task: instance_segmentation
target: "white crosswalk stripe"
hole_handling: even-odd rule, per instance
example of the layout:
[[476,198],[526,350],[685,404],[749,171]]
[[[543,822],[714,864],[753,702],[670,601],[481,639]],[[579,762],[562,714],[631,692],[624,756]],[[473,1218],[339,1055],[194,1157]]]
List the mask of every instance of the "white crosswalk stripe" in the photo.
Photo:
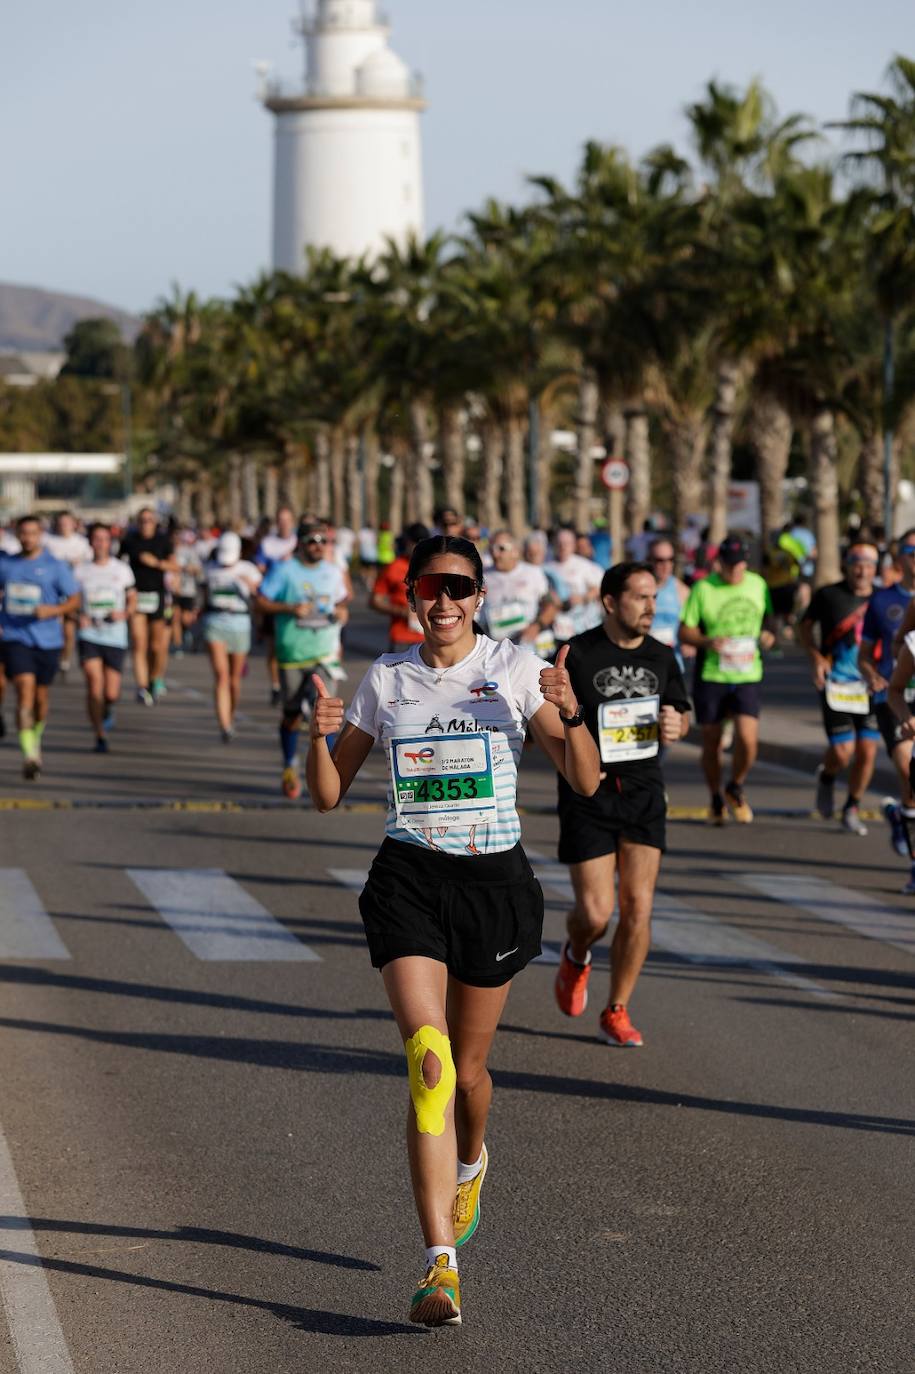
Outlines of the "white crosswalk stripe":
[[841,886],[819,878],[777,873],[773,874],[744,874],[737,877],[737,882],[744,887],[807,912],[824,921],[842,926],[855,933],[877,941],[909,955],[915,955],[915,906],[890,906],[872,894]]
[[203,961],[263,962],[320,961],[320,956],[277,921],[266,909],[221,869],[177,870],[131,868],[126,870],[128,876],[192,953]]
[[[656,894],[652,918],[652,945],[689,962],[711,966],[740,965],[771,976],[818,998],[832,1000],[837,995],[813,980],[791,970],[791,965],[800,962],[776,947],[723,922],[670,895],[660,892]],[[565,866],[548,860],[531,850],[529,855],[541,885],[572,903],[574,892]]]
[[27,873],[21,869],[0,869],[0,958],[7,960],[57,960],[70,958],[70,953],[58,934],[56,929]]

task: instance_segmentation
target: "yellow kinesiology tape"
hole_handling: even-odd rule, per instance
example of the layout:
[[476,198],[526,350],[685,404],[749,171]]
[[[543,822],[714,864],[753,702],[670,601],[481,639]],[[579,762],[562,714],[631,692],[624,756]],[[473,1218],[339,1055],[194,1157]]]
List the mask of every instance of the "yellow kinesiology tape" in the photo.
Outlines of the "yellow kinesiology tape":
[[[413,1103],[419,1132],[437,1136],[444,1133],[446,1109],[456,1086],[456,1073],[449,1039],[437,1029],[429,1025],[420,1027],[414,1035],[405,1042],[411,1098]],[[428,1086],[423,1075],[423,1062],[429,1050],[437,1057],[441,1066],[440,1079],[434,1087]]]

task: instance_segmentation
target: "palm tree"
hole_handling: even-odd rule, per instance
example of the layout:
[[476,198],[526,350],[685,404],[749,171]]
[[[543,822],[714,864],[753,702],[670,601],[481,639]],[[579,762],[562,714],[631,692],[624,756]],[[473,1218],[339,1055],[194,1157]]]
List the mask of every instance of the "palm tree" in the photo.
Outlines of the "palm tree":
[[[737,241],[739,208],[749,197],[770,195],[774,179],[794,164],[797,146],[816,136],[804,116],[795,114],[779,122],[774,102],[758,80],[752,80],[743,92],[710,80],[704,99],[686,108],[700,167],[707,179],[702,201],[702,242],[710,274],[718,278],[739,248]],[[718,543],[727,529],[727,490],[730,479],[733,436],[739,408],[739,396],[749,372],[748,359],[735,354],[728,346],[730,301],[720,313],[721,329],[712,332],[707,342],[716,370],[716,386],[710,414],[710,450],[709,481],[710,538]]]
[[852,97],[850,119],[833,125],[861,140],[865,146],[846,153],[845,163],[858,175],[870,213],[867,260],[869,276],[883,326],[884,342],[883,380],[884,520],[888,534],[892,533],[895,484],[891,481],[893,446],[891,415],[893,408],[895,339],[899,319],[915,305],[915,61],[897,54],[887,72],[891,93],[859,92]]

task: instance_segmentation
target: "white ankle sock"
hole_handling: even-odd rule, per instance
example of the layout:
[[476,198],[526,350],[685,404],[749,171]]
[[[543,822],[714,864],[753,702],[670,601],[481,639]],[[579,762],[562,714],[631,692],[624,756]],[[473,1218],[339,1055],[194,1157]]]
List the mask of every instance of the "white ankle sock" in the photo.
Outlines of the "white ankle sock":
[[590,965],[592,958],[590,950],[587,953],[586,959],[582,961],[575,959],[571,952],[571,946],[567,941],[565,950],[567,958],[574,964],[579,967],[586,967]]
[[447,1255],[448,1259],[448,1268],[457,1269],[456,1248],[440,1245],[439,1246],[427,1247],[425,1252],[426,1256],[426,1268],[435,1267],[436,1262],[441,1255]]
[[458,1159],[457,1181],[459,1185],[464,1184],[469,1182],[477,1176],[483,1167],[483,1155],[481,1150],[479,1158],[474,1164],[466,1164]]

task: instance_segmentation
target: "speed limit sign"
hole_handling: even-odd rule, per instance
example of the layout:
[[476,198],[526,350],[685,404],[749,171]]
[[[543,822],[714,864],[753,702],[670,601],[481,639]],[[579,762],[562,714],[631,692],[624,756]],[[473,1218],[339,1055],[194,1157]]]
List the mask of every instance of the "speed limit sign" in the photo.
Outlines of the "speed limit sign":
[[601,466],[601,479],[606,488],[612,491],[625,489],[629,483],[630,473],[629,466],[624,460],[613,457],[608,457]]

